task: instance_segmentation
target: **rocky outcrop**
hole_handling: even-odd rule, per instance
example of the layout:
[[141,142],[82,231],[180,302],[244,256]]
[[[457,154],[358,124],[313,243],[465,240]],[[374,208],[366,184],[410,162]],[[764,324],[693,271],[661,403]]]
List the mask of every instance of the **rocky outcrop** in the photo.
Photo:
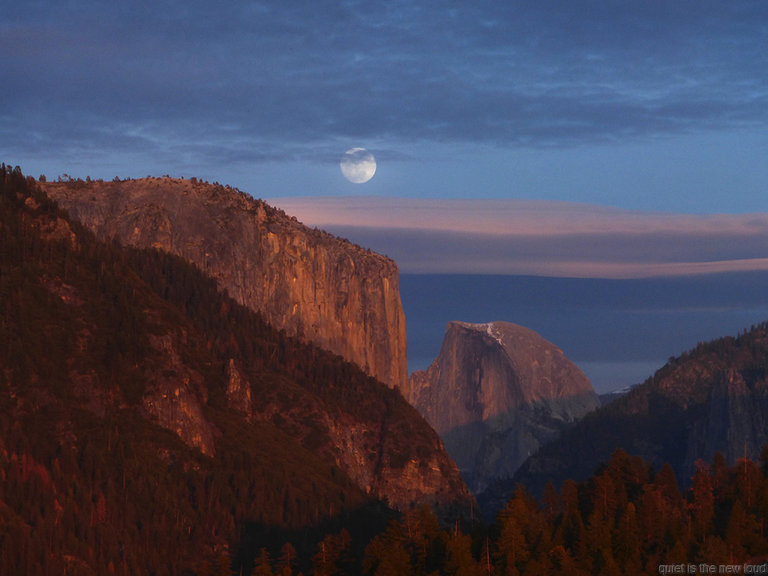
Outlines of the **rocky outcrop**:
[[230,358],[227,367],[227,389],[226,393],[229,406],[232,409],[242,413],[249,419],[253,407],[251,391],[251,384],[242,373],[238,367],[234,358]]
[[427,370],[412,373],[409,383],[409,399],[441,436],[448,451],[458,464],[465,479],[474,491],[480,491],[494,478],[511,475],[527,457],[544,443],[557,436],[560,430],[599,406],[599,400],[586,376],[556,347],[529,329],[506,322],[479,324],[450,322],[439,355]]
[[204,454],[211,456],[215,453],[214,428],[204,415],[203,407],[207,402],[207,392],[203,376],[191,367],[180,357],[179,350],[185,347],[183,329],[162,336],[150,335],[149,340],[153,349],[164,359],[162,371],[148,371],[144,374],[145,382],[145,390],[142,403],[150,418],[159,425],[173,432],[189,446],[198,449]]
[[399,406],[399,401],[397,406],[393,404],[380,422],[367,422],[339,415],[324,422],[339,466],[367,493],[386,500],[392,505],[402,509],[426,502],[439,506],[452,506],[468,507],[472,498],[461,478],[456,464],[447,453],[439,437],[412,407]]
[[393,261],[323,232],[310,229],[282,212],[231,188],[191,180],[164,178],[148,178],[139,180],[41,183],[47,193],[102,239],[116,239],[125,244],[140,247],[157,247],[196,263],[238,302],[259,312],[273,325],[340,355],[391,387],[403,387],[407,380],[405,321],[399,295],[398,270]]

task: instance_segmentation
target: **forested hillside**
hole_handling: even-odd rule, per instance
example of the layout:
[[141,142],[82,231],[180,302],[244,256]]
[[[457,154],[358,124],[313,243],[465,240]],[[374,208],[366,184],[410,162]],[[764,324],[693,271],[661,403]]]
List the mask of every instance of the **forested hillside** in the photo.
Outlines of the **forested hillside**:
[[[255,533],[293,531],[298,545],[313,546],[314,528],[331,518],[334,531],[366,507],[376,519],[390,514],[377,498],[386,493],[400,496],[399,507],[420,502],[463,506],[468,496],[434,432],[400,396],[339,357],[276,332],[256,314],[235,304],[192,264],[156,251],[132,251],[100,242],[58,208],[20,170],[3,167],[0,178],[0,574],[201,574],[251,570]],[[455,485],[429,486],[409,479],[420,463],[431,466],[443,462]],[[338,440],[343,430],[352,430],[342,445]]]
[[746,456],[756,460],[768,438],[768,323],[756,325],[736,336],[728,336],[709,342],[700,343],[697,347],[670,360],[648,380],[620,398],[584,418],[555,441],[544,447],[525,462],[512,481],[496,484],[483,500],[502,504],[517,482],[521,482],[539,494],[547,481],[552,480],[557,484],[568,478],[585,479],[618,448],[641,456],[657,469],[669,462],[684,485],[693,475],[697,460],[711,461],[715,453],[721,452],[729,465]]
[[[654,431],[663,442],[651,462],[633,454],[642,444],[608,455],[579,443],[583,468],[597,463],[578,480],[565,479],[559,491],[547,484],[538,500],[518,485],[495,518],[480,519],[461,483],[430,486],[424,480],[442,453],[439,440],[400,395],[338,357],[283,335],[218,291],[216,283],[187,262],[155,250],[131,250],[100,242],[57,207],[20,170],[0,169],[0,574],[49,575],[225,575],[234,574],[420,576],[659,574],[661,569],[702,565],[768,567],[768,454],[736,460],[721,452],[694,462],[690,474],[683,477],[662,459],[675,456],[675,426]],[[762,413],[758,401],[746,407],[742,392],[759,399],[765,383],[765,325],[737,337],[705,345],[673,361],[650,382],[615,405],[650,426],[661,416],[700,414],[706,399],[709,415],[746,414],[753,425]],[[400,498],[395,510],[376,496],[387,493]],[[463,512],[447,522],[446,507]]]

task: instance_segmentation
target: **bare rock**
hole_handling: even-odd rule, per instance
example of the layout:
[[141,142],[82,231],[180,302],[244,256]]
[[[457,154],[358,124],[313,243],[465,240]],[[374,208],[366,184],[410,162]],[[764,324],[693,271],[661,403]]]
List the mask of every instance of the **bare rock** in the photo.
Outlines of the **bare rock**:
[[102,239],[116,239],[125,244],[144,248],[155,247],[183,257],[197,264],[238,302],[259,312],[273,325],[340,355],[391,387],[405,387],[407,379],[405,319],[400,299],[398,269],[393,261],[326,233],[308,228],[279,210],[231,188],[191,180],[163,178],[110,182],[94,181],[74,186],[61,182],[40,183],[48,194]]
[[451,322],[448,326],[440,353],[429,369],[411,374],[409,385],[410,400],[441,436],[449,453],[454,458],[471,488],[480,492],[492,479],[511,475],[531,453],[544,443],[557,436],[562,429],[599,406],[599,400],[586,376],[556,347],[531,330],[506,322],[479,324]]
[[229,407],[246,415],[249,419],[253,408],[252,402],[251,384],[242,373],[238,367],[234,358],[230,358],[227,368],[227,389],[226,393]]
[[165,356],[165,369],[161,372],[146,374],[146,384],[147,390],[142,399],[144,407],[151,418],[159,425],[175,433],[188,445],[198,449],[204,454],[211,456],[215,453],[214,428],[206,419],[203,412],[203,407],[207,401],[205,383],[202,375],[192,369],[180,358],[178,350],[181,346],[175,341],[178,337],[184,338],[183,334],[167,334],[162,336],[150,335],[153,347]]

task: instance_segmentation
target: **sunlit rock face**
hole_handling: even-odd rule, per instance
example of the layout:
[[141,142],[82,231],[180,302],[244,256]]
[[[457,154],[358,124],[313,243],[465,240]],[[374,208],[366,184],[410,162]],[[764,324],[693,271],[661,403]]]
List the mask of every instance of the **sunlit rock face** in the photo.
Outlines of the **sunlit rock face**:
[[189,180],[165,178],[149,178],[137,180],[106,182],[100,181],[88,182],[76,187],[62,183],[41,183],[48,194],[100,237],[139,247],[156,247],[181,256],[197,264],[237,301],[259,312],[273,325],[333,352],[359,365],[371,375],[392,387],[405,387],[407,379],[405,319],[400,299],[398,269],[393,261],[321,231],[309,229],[284,213],[231,188]]
[[368,494],[384,499],[401,510],[425,502],[440,506],[456,506],[468,508],[472,499],[455,463],[447,453],[439,437],[414,410],[415,419],[411,422],[406,421],[401,414],[393,418],[391,413],[381,422],[326,421],[328,434],[340,467]]
[[230,358],[227,368],[227,388],[226,392],[228,403],[230,408],[244,414],[249,418],[253,408],[251,389],[251,384],[241,372],[234,358]]
[[475,492],[482,491],[492,479],[511,475],[527,457],[543,444],[557,436],[562,429],[599,406],[599,400],[586,376],[558,348],[529,329],[506,322],[479,324],[450,322],[439,355],[427,370],[412,373],[409,383],[409,399],[441,436],[449,453],[456,461],[465,479]]
[[204,416],[203,407],[207,401],[207,391],[203,376],[192,368],[180,357],[179,350],[184,348],[185,334],[183,330],[160,336],[150,334],[149,339],[153,348],[164,358],[164,370],[145,373],[146,390],[142,400],[144,408],[152,420],[179,436],[187,445],[198,449],[204,454],[211,456],[215,454],[214,428]]
[[[152,319],[153,328],[148,336],[153,361],[137,367],[137,385],[129,391],[144,417],[174,434],[187,445],[211,457],[227,451],[235,441],[220,420],[264,439],[268,454],[276,445],[297,446],[332,466],[331,478],[370,498],[383,500],[402,510],[421,503],[469,509],[472,497],[437,433],[402,396],[313,346],[304,346],[269,331],[255,331],[274,342],[276,351],[291,348],[286,357],[263,358],[263,371],[257,371],[239,356],[215,357],[219,350],[207,346],[209,335],[197,334],[192,324],[161,321],[160,311],[143,310],[141,316]],[[398,289],[398,273],[394,262],[325,233],[308,229],[283,213],[231,189],[184,180],[148,179],[139,181],[47,184],[52,197],[99,237],[142,248],[155,247],[176,254],[198,265],[237,301],[259,311],[270,324],[356,362],[370,374],[394,388],[404,389],[407,378],[405,359],[405,327]],[[166,278],[169,283],[189,283],[189,294],[195,294],[196,279],[171,266]],[[118,399],[95,397],[82,377],[82,394],[94,398],[95,409],[103,415]],[[50,290],[64,299],[76,297],[66,285],[50,281]],[[209,366],[224,366],[210,382]],[[214,305],[230,307],[229,299]]]

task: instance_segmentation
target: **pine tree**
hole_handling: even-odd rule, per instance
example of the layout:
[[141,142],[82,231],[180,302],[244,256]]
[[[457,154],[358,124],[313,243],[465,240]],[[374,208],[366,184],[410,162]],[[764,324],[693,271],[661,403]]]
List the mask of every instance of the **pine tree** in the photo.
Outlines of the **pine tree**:
[[439,521],[432,507],[428,505],[423,505],[418,508],[407,511],[403,520],[402,530],[407,539],[406,543],[411,556],[411,563],[417,574],[428,574],[434,570],[443,563],[445,554],[444,547],[444,541],[441,537],[441,531]]
[[614,539],[614,557],[624,574],[638,574],[641,569],[641,559],[640,555],[641,547],[641,541],[640,537],[636,511],[634,504],[630,502],[626,506],[618,521],[615,531],[616,535]]
[[399,522],[393,520],[388,526],[384,533],[374,538],[366,548],[363,563],[364,573],[370,576],[409,576],[414,573],[411,561],[411,557],[405,547],[406,537]]
[[526,531],[528,519],[528,506],[526,501],[527,497],[522,486],[518,486],[513,496],[508,502],[498,516],[499,530],[499,536],[497,542],[497,555],[504,570],[508,573],[514,573],[512,569],[519,571],[530,558],[530,551],[526,536]]
[[700,542],[704,542],[713,529],[714,509],[714,497],[712,484],[708,466],[704,462],[698,461],[696,467],[696,471],[693,478],[692,495],[693,500],[692,504],[692,508],[694,535]]
[[277,563],[277,576],[293,576],[297,560],[297,553],[294,547],[290,542],[286,542],[282,547],[280,552],[280,556]]
[[578,488],[577,484],[572,480],[566,480],[563,484],[562,491],[562,507],[563,511],[555,531],[553,543],[562,545],[568,551],[578,565],[587,567],[591,566],[591,560],[587,547],[586,531],[580,510]]
[[349,562],[347,555],[351,541],[351,537],[345,528],[340,533],[326,536],[319,544],[316,553],[312,559],[312,563],[315,576],[335,576],[340,573],[342,573],[341,566]]
[[729,548],[731,555],[738,559],[743,559],[746,551],[745,547],[751,539],[752,527],[748,521],[747,516],[742,500],[738,499],[733,503],[725,532],[725,541]]
[[471,537],[462,533],[457,530],[450,537],[446,545],[446,555],[445,572],[450,576],[483,576],[483,569],[481,564],[476,561],[471,552]]
[[253,576],[273,576],[269,555],[266,548],[261,548],[260,553],[257,559],[256,559],[253,572],[252,571]]

